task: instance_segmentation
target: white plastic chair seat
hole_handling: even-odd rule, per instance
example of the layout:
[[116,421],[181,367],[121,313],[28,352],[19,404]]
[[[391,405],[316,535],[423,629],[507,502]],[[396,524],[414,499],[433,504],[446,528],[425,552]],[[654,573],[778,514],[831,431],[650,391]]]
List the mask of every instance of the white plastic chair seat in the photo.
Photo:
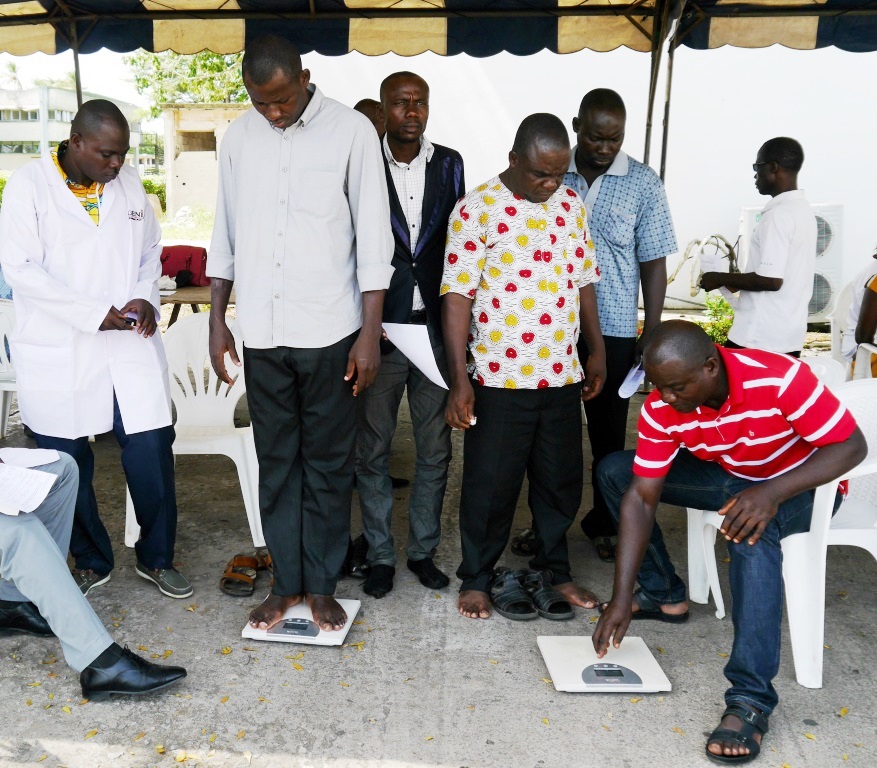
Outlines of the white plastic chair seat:
[[[826,555],[829,544],[862,547],[877,559],[877,416],[877,378],[842,383],[832,390],[854,416],[869,445],[869,454],[862,463],[843,476],[850,481],[850,496],[843,502],[836,515],[831,515],[836,495],[837,479],[816,488],[810,531],[782,539],[783,569],[787,609],[797,682],[806,688],[822,688]],[[711,591],[717,608],[716,617],[723,618],[725,611],[717,570],[714,545],[721,518],[716,512],[688,509],[689,596],[692,601],[707,604]]]
[[[254,444],[252,427],[234,427],[234,410],[245,389],[243,370],[233,365],[226,355],[226,368],[235,380],[233,387],[219,381],[209,364],[208,341],[208,313],[197,313],[179,320],[166,332],[165,341],[172,398],[177,414],[173,451],[174,455],[225,455],[235,463],[254,547],[264,546],[258,499],[258,465]],[[133,547],[139,537],[140,530],[137,524],[130,495],[127,493],[125,540],[126,546]],[[236,339],[237,350],[243,350],[240,340]]]

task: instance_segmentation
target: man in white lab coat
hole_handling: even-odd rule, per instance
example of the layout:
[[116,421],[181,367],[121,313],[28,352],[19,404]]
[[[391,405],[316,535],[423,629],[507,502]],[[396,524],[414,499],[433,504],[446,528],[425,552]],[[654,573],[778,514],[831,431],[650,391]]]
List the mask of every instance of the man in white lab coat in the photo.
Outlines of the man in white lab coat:
[[99,515],[92,483],[94,463],[87,436],[113,431],[122,449],[122,461],[141,531],[136,547],[138,573],[170,597],[183,598],[193,593],[190,584],[173,566],[177,514],[172,447],[174,437],[164,349],[156,330],[159,308],[160,230],[135,170],[123,162],[129,147],[129,127],[120,110],[109,101],[86,101],[73,120],[70,137],[47,157],[19,169],[6,185],[0,218],[3,272],[13,289],[17,323],[10,345],[17,374],[21,418],[35,432],[38,446],[67,452],[78,462],[80,478],[70,549],[75,561],[74,576],[83,594],[108,581],[114,564],[110,539]]

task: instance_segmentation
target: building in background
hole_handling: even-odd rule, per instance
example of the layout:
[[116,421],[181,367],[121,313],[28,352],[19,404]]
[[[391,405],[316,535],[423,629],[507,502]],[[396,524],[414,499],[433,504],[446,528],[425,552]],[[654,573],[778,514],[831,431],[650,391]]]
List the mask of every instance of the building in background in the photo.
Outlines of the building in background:
[[249,104],[216,103],[212,104],[165,104],[162,108],[165,132],[164,155],[166,178],[166,214],[170,219],[183,207],[213,211],[215,207],[218,183],[218,149],[225,132],[231,123],[250,108]]
[[[45,86],[24,89],[0,90],[0,171],[15,170],[30,160],[46,154],[61,141],[69,137],[71,121],[78,108],[75,90]],[[130,151],[126,162],[140,169],[139,152],[141,133],[139,118],[142,109],[136,105],[114,99],[109,99],[120,108],[131,126]],[[83,93],[83,99],[87,100],[106,97],[93,93]]]

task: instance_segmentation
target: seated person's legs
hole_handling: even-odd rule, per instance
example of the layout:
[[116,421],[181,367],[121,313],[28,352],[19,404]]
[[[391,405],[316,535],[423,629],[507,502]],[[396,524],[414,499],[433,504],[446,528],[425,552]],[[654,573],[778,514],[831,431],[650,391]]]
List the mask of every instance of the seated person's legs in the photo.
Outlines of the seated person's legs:
[[0,515],[0,573],[5,580],[14,581],[15,587],[5,582],[0,588],[7,598],[11,597],[10,588],[28,602],[13,600],[0,603],[0,634],[16,631],[39,636],[58,635],[68,665],[80,672],[83,695],[88,698],[104,698],[112,693],[139,694],[158,690],[186,676],[185,670],[179,667],[162,667],[152,664],[115,644],[68,572],[66,562],[66,547],[69,540],[77,488],[77,473],[75,461],[63,453],[60,460],[38,468],[56,475],[58,479],[43,504],[32,513],[11,517]]

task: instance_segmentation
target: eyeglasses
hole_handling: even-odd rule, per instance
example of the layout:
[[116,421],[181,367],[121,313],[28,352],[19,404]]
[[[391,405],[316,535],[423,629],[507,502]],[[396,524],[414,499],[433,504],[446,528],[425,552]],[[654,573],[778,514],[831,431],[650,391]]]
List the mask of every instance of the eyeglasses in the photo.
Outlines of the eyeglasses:
[[773,161],[762,161],[764,162],[759,162],[753,163],[752,168],[754,172],[758,172],[758,168],[761,166],[769,164]]

